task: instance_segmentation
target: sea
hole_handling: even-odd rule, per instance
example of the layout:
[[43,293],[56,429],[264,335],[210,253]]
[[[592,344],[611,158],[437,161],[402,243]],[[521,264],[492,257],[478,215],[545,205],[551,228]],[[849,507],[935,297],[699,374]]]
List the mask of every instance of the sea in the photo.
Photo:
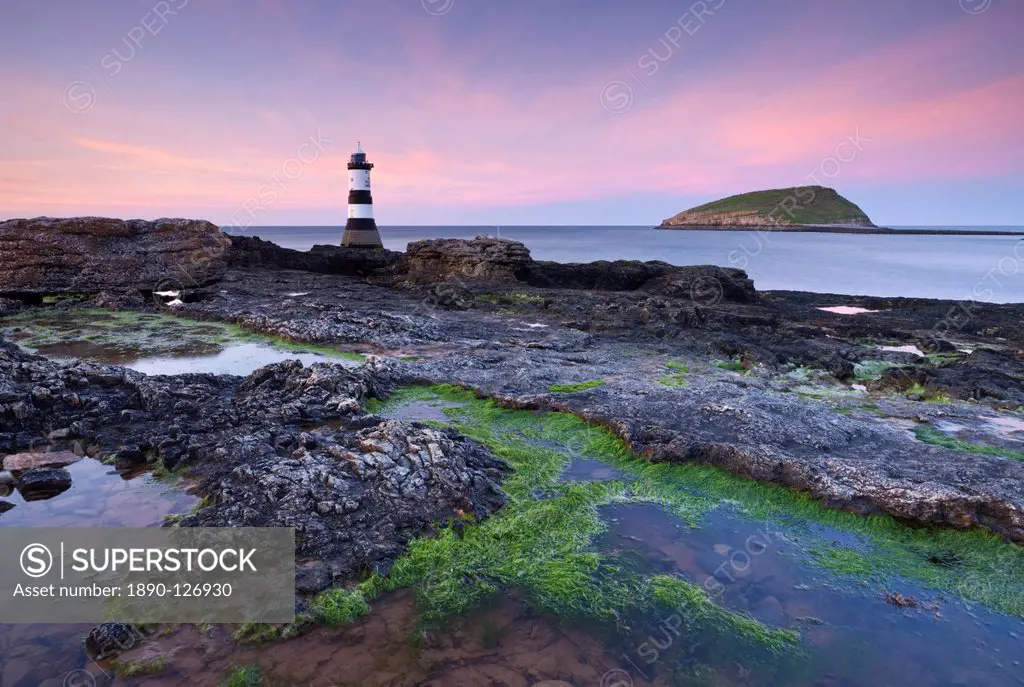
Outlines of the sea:
[[[927,235],[894,235],[660,230],[645,226],[380,226],[385,248],[404,251],[409,242],[429,238],[469,238],[485,234],[524,242],[535,259],[562,262],[587,262],[601,260],[659,260],[677,265],[714,265],[745,269],[759,290],[794,290],[836,294],[969,300],[993,303],[1024,303],[1024,236]],[[230,233],[256,236],[290,249],[307,250],[317,244],[339,244],[343,227],[265,226],[245,229],[232,228]],[[930,227],[891,227],[895,229],[928,229],[952,231],[1024,231],[1024,227]]]

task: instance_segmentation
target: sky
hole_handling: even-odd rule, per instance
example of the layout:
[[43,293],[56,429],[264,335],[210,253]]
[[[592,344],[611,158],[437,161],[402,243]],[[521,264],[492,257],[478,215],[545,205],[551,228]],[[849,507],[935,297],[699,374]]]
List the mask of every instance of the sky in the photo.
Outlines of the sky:
[[0,219],[41,216],[191,217],[231,226],[342,225],[346,216],[348,157],[359,141],[373,163],[374,212],[380,225],[494,224],[652,225],[690,206],[749,190],[821,183],[857,202],[877,223],[891,225],[1024,225],[1024,3],[1017,0],[633,0],[159,0],[0,0]]

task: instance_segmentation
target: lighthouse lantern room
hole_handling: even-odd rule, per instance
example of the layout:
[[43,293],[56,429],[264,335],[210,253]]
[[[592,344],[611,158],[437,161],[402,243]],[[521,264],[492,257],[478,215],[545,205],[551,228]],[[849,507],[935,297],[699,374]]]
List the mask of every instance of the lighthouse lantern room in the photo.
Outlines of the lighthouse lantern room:
[[357,149],[352,155],[348,164],[349,178],[348,216],[341,245],[374,248],[383,248],[379,232],[374,219],[370,180],[370,171],[374,165],[367,161],[366,153],[362,150],[361,145],[357,143]]

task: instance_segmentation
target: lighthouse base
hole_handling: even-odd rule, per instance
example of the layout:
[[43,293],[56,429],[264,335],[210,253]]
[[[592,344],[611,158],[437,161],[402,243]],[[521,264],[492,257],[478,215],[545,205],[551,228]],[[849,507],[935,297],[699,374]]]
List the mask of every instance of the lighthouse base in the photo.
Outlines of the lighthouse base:
[[347,246],[373,248],[384,248],[374,219],[370,218],[349,218],[346,224],[341,244]]

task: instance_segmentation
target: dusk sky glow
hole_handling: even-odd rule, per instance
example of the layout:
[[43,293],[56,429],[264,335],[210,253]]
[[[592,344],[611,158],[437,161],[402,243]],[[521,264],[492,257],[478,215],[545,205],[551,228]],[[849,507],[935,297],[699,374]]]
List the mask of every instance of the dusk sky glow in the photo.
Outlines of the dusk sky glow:
[[687,207],[737,192],[818,182],[836,188],[881,224],[1024,225],[1024,3],[1011,0],[740,0],[603,2],[595,0],[299,0],[112,0],[101,2],[0,0],[0,74],[3,84],[0,137],[0,220],[26,216],[197,217],[223,224],[342,225],[346,219],[347,159],[358,139],[374,163],[374,205],[379,224],[654,224]]

